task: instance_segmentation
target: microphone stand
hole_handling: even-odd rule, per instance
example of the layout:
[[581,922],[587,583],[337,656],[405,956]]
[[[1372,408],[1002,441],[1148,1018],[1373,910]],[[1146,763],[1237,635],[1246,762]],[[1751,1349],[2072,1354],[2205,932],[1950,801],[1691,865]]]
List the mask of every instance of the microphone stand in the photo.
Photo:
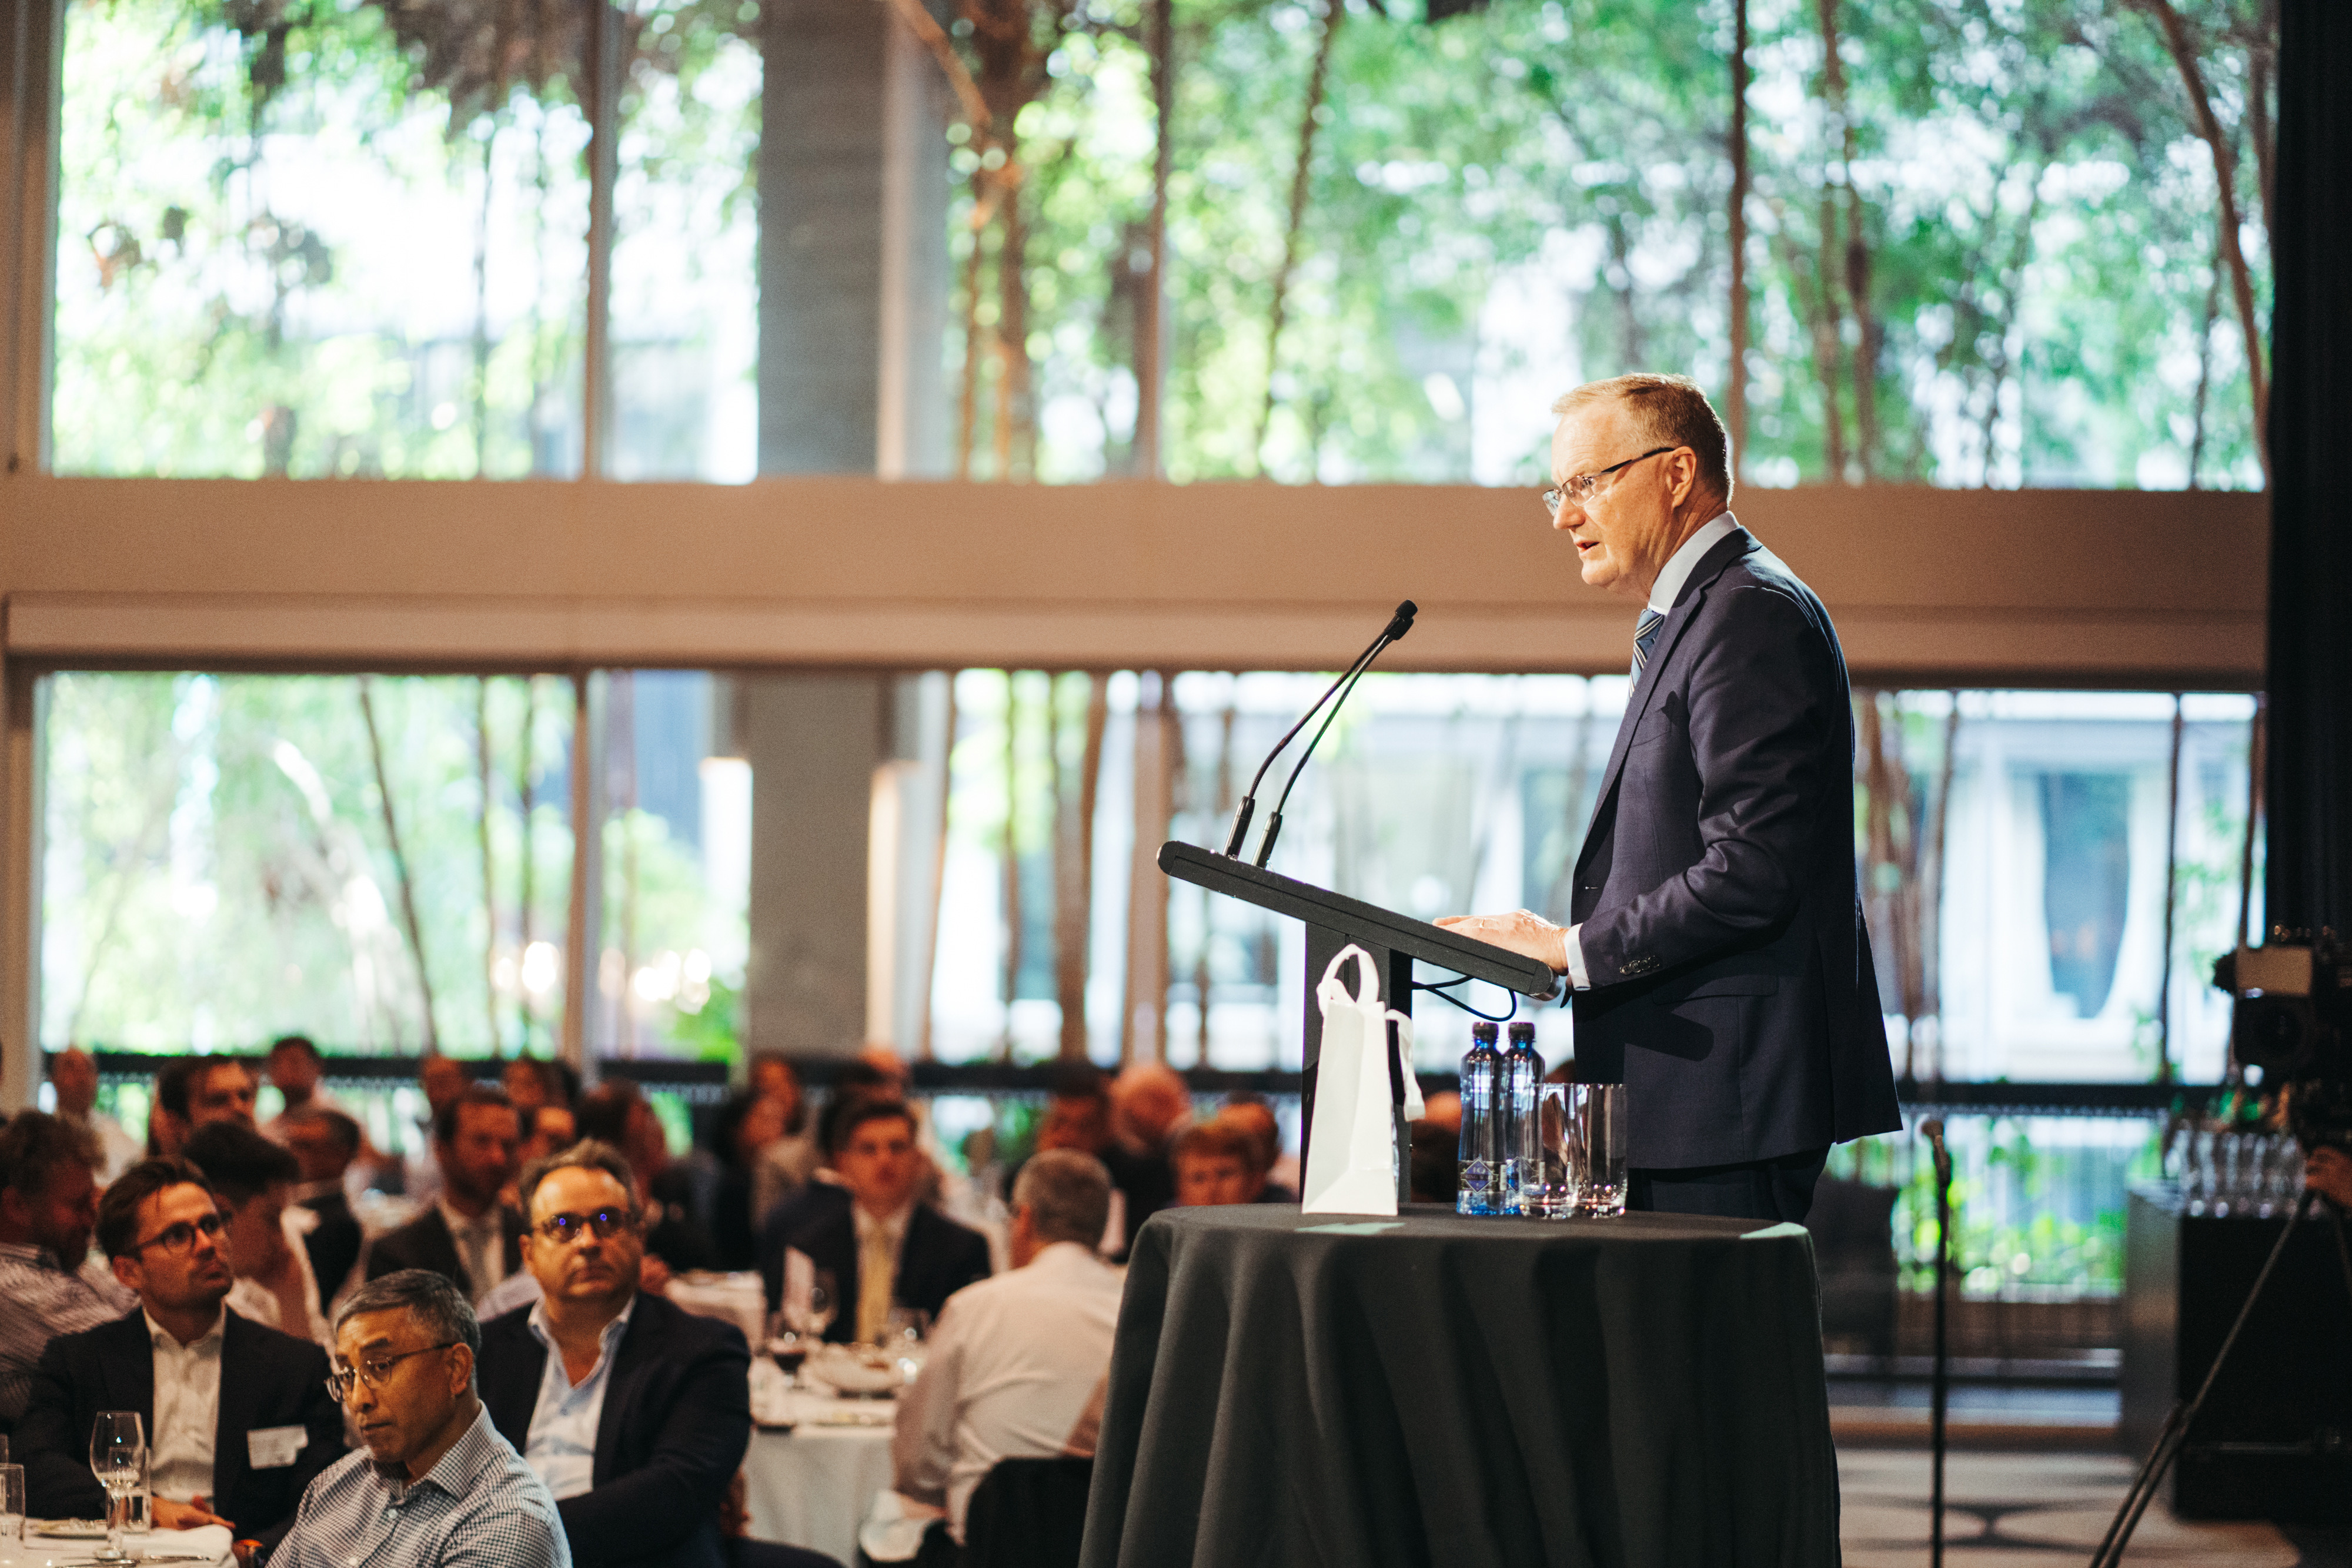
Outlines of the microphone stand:
[[[1277,757],[1343,686],[1349,686],[1388,643],[1401,639],[1411,627],[1418,608],[1412,601],[1404,601],[1377,637],[1276,744],[1262,762],[1236,809],[1223,853],[1228,859],[1241,856],[1255,808],[1255,791]],[[1255,863],[1263,868],[1271,851],[1273,839],[1279,830],[1280,812],[1278,804]],[[1319,741],[1323,729],[1318,729],[1314,740]],[[1311,754],[1315,741],[1310,741],[1307,753]],[[1286,785],[1282,799],[1286,801],[1288,791]],[[1323,728],[1330,723],[1328,716]]]
[[1930,1140],[1936,1182],[1937,1218],[1931,1396],[1931,1514],[1930,1568],[1942,1568],[1944,1542],[1945,1491],[1948,1402],[1948,1316],[1950,1244],[1952,1164],[1940,1119],[1930,1118],[1921,1124],[1921,1132]]

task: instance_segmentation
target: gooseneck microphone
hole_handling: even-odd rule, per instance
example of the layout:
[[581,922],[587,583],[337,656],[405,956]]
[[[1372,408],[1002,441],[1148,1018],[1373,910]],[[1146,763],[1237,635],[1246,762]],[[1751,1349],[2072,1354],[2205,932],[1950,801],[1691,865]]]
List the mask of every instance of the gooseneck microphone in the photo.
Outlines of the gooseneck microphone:
[[[1255,808],[1255,791],[1277,757],[1341,687],[1356,678],[1388,643],[1402,638],[1417,614],[1417,606],[1411,601],[1402,601],[1387,625],[1342,675],[1334,682],[1265,756],[1236,809],[1223,855],[1234,859],[1241,855]],[[1263,867],[1271,850],[1274,834],[1278,831],[1279,806],[1270,821],[1267,838],[1255,863]],[[1287,785],[1283,799],[1287,799]]]

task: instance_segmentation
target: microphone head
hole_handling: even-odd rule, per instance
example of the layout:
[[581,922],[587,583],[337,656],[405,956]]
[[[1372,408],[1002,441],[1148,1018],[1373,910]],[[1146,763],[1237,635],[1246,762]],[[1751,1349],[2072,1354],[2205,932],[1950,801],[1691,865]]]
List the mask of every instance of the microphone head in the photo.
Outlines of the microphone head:
[[1940,1118],[1928,1118],[1922,1121],[1918,1126],[1918,1133],[1935,1145],[1940,1145],[1944,1136],[1944,1127]]
[[1384,638],[1390,642],[1401,640],[1410,629],[1417,614],[1417,606],[1412,601],[1408,600],[1401,602],[1383,633]]

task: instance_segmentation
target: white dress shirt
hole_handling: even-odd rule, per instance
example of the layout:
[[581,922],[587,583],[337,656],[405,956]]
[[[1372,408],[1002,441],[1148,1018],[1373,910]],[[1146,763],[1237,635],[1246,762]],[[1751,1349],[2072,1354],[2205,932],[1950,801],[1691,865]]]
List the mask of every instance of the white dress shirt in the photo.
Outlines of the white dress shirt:
[[896,1490],[919,1500],[945,1500],[951,1533],[961,1543],[969,1498],[989,1469],[1002,1458],[1093,1454],[1125,1276],[1077,1243],[1055,1242],[1043,1249],[1028,1265],[969,1286],[952,1295],[941,1312],[921,1373],[898,1402],[892,1448]]
[[503,1208],[495,1202],[478,1218],[467,1217],[448,1203],[445,1195],[436,1200],[469,1281],[471,1300],[478,1304],[507,1278]]
[[636,1297],[633,1293],[627,1305],[602,1332],[597,1360],[585,1379],[572,1384],[542,1301],[531,1308],[527,1324],[548,1352],[541,1386],[527,1434],[525,1458],[558,1501],[592,1490],[596,1440],[613,1360],[632,1315]]
[[[1664,616],[1672,612],[1690,577],[1706,553],[1740,526],[1733,514],[1726,510],[1701,527],[1675,551],[1652,585],[1645,609]],[[1580,923],[1567,928],[1564,943],[1568,976],[1575,991],[1591,988],[1581,949]]]
[[153,1429],[149,1435],[152,1495],[184,1503],[198,1497],[213,1500],[215,1438],[221,1379],[225,1309],[206,1333],[186,1346],[142,1310],[152,1346]]

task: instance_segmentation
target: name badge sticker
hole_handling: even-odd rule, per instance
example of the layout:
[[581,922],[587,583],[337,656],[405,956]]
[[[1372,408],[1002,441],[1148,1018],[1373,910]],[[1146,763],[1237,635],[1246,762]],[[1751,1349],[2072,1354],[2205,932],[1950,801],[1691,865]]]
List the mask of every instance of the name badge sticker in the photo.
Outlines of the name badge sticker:
[[294,1425],[250,1430],[247,1435],[249,1466],[256,1470],[289,1467],[308,1443],[309,1435],[306,1427]]

